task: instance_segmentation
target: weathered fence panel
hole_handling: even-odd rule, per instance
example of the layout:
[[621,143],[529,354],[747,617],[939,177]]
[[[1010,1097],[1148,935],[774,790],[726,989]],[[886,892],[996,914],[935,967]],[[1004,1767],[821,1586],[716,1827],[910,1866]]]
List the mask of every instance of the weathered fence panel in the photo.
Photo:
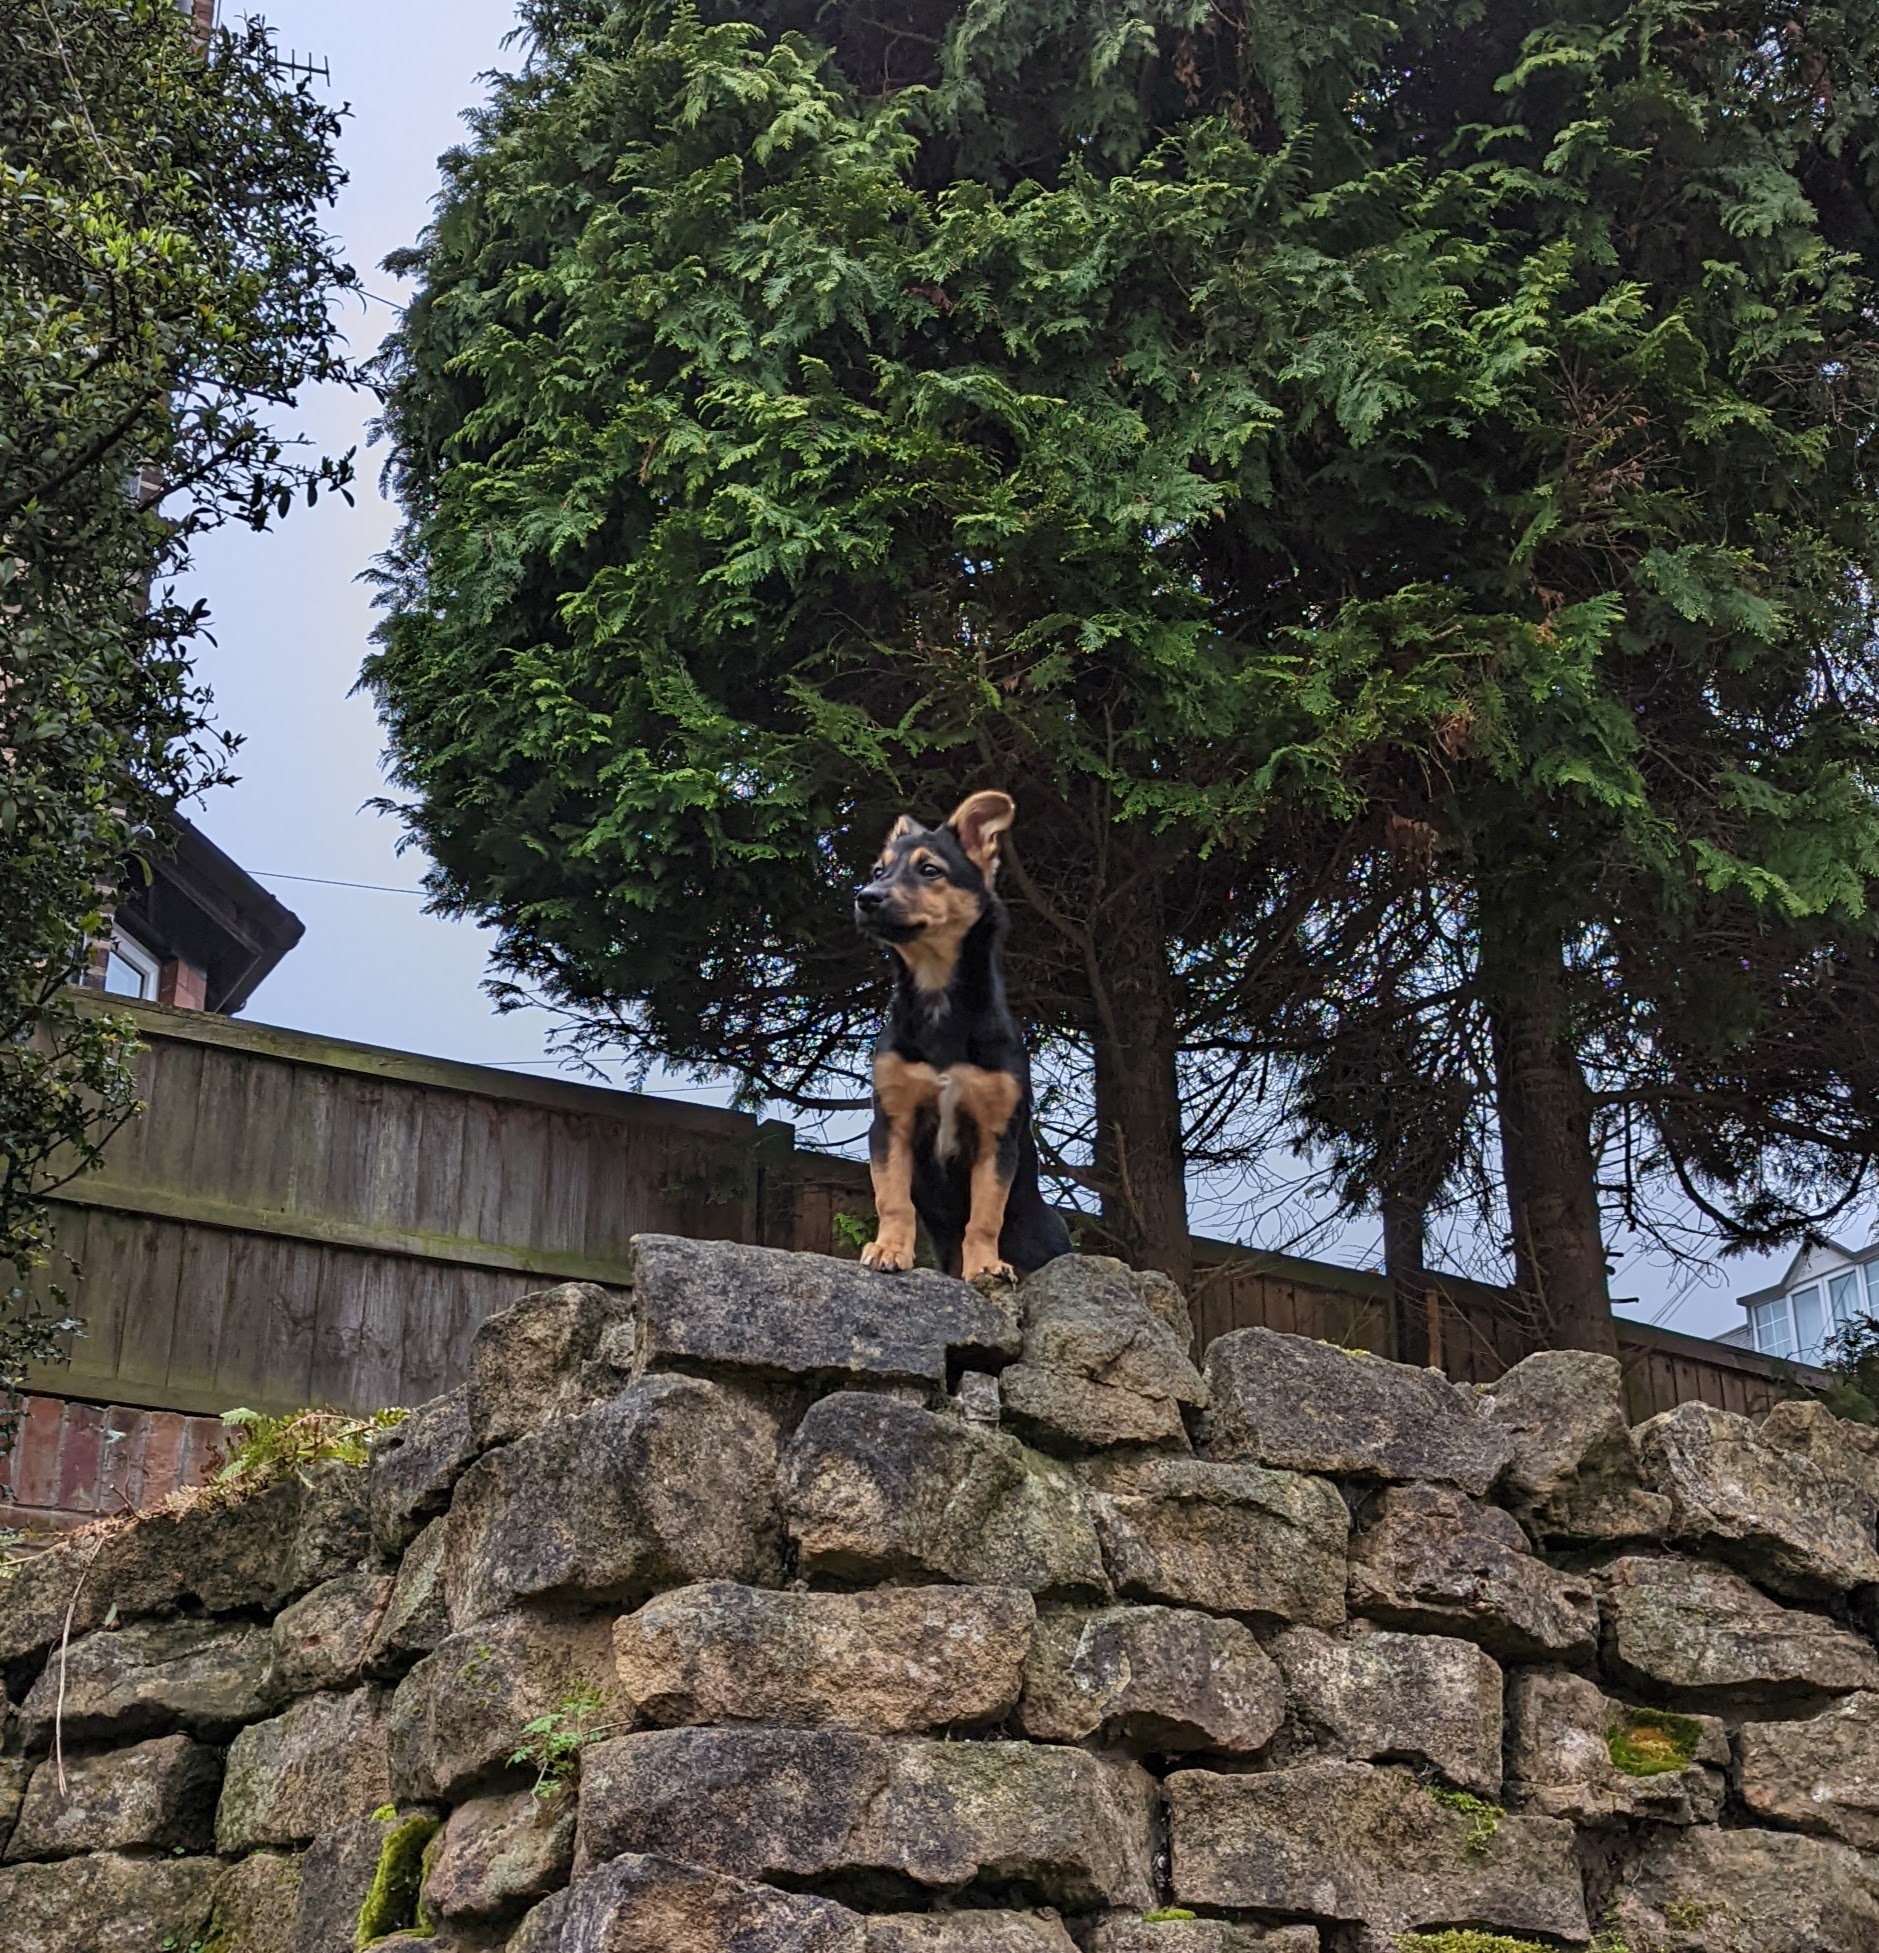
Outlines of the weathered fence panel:
[[147,1047],[138,1062],[138,1091],[148,1110],[112,1140],[103,1170],[63,1190],[59,1234],[84,1272],[77,1302],[87,1330],[73,1345],[71,1366],[41,1373],[42,1388],[118,1403],[207,1412],[238,1403],[278,1410],[317,1400],[355,1406],[422,1401],[460,1375],[477,1323],[530,1289],[557,1279],[623,1280],[631,1235],[648,1230],[747,1240],[772,1239],[771,1209],[794,1246],[799,1203],[827,1245],[829,1197],[812,1174],[794,1200],[790,1130],[729,1111],[410,1056],[197,1014],[132,1007]]

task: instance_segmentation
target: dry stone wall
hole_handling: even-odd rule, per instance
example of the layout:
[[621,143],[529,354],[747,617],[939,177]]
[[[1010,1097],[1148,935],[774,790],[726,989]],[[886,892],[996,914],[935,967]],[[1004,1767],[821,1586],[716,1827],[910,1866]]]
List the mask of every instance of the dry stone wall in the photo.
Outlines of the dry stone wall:
[[79,1534],[0,1579],[0,1953],[1320,1953],[1879,1953],[1879,1444],[1804,1402],[1754,1423],[1691,1404],[1629,1430],[1615,1363],[1569,1352],[1534,1357],[1485,1391],[1309,1340],[1246,1329],[1190,1362],[1185,1304],[1166,1281],[1086,1257],[1055,1262],[1015,1294],[746,1247],[643,1238],[630,1294],[569,1285],[530,1298],[483,1328],[466,1385],[416,1412],[359,1468],[333,1463],[224,1507],[209,1500]]

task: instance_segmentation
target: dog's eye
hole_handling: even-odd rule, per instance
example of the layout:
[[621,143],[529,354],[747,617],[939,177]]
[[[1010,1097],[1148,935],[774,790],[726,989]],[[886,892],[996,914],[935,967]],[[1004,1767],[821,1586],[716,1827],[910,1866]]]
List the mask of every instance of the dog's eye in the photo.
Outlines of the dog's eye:
[[920,871],[925,878],[931,879],[940,877],[944,872],[941,866],[934,862],[929,861],[921,864]]

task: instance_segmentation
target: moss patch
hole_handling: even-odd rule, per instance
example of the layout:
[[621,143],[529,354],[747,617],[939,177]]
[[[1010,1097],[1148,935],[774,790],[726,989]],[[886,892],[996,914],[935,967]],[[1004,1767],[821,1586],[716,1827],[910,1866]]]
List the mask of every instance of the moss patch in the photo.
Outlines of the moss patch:
[[1628,1777],[1648,1777],[1687,1769],[1701,1739],[1701,1725],[1692,1718],[1654,1709],[1626,1709],[1607,1734],[1608,1749],[1613,1766]]
[[1431,1934],[1407,1933],[1397,1935],[1394,1942],[1399,1953],[1553,1953],[1553,1949],[1531,1940],[1512,1938],[1464,1928]]
[[[1429,1792],[1436,1802],[1473,1820],[1464,1846],[1471,1855],[1484,1856],[1491,1847],[1504,1813],[1502,1807],[1463,1791],[1438,1789]],[[1471,1953],[1470,1949],[1463,1947],[1459,1949],[1438,1948],[1436,1953]]]
[[1142,1914],[1142,1923],[1150,1924],[1197,1920],[1198,1914],[1190,1909],[1176,1906],[1171,1906]]
[[441,1827],[438,1818],[415,1815],[394,1825],[384,1838],[374,1878],[359,1912],[354,1942],[359,1950],[390,1934],[415,1926],[427,1845]]
[[416,1904],[412,1930],[421,1935],[435,1936],[439,1929],[438,1922],[428,1915],[423,1900],[423,1884],[427,1881],[444,1844],[444,1828],[440,1825],[436,1833],[425,1846],[421,1863],[419,1895]]
[[[1453,1929],[1435,1933],[1402,1933],[1395,1937],[1394,1944],[1399,1953],[1554,1953],[1554,1949],[1535,1941],[1508,1937],[1471,1929]],[[1630,1953],[1625,1942],[1608,1933],[1600,1933],[1592,1942],[1589,1953]]]

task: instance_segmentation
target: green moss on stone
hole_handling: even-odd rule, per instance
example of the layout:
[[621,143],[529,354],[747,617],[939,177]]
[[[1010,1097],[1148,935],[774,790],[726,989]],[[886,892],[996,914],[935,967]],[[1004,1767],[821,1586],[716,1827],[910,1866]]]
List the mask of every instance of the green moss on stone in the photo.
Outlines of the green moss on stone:
[[384,1836],[374,1877],[358,1916],[354,1942],[360,1950],[393,1933],[412,1927],[417,1919],[426,1848],[441,1826],[437,1818],[419,1815],[397,1822]]
[[[1484,1856],[1491,1847],[1504,1813],[1503,1808],[1464,1791],[1435,1789],[1429,1792],[1436,1802],[1473,1820],[1464,1846],[1471,1855]],[[1459,1953],[1469,1953],[1464,1947]]]
[[[1535,1941],[1509,1937],[1472,1929],[1452,1929],[1434,1933],[1403,1933],[1396,1935],[1394,1943],[1399,1953],[1554,1953],[1554,1949]],[[1592,1942],[1587,1953],[1630,1953],[1626,1943],[1608,1932],[1601,1932]]]
[[1171,1906],[1148,1912],[1142,1915],[1142,1922],[1148,1924],[1165,1923],[1197,1920],[1198,1914],[1191,1909],[1175,1906]]
[[423,1890],[444,1844],[444,1831],[442,1825],[424,1847],[421,1864],[419,1894],[415,1909],[413,1930],[422,1935],[436,1935],[439,1923],[429,1916],[423,1903]]
[[1701,1739],[1701,1725],[1692,1718],[1665,1711],[1641,1708],[1625,1710],[1608,1732],[1608,1749],[1613,1766],[1628,1777],[1649,1777],[1687,1769]]
[[1399,1953],[1553,1953],[1550,1949],[1535,1941],[1513,1938],[1470,1929],[1461,1929],[1429,1934],[1405,1933],[1396,1936],[1395,1944]]

